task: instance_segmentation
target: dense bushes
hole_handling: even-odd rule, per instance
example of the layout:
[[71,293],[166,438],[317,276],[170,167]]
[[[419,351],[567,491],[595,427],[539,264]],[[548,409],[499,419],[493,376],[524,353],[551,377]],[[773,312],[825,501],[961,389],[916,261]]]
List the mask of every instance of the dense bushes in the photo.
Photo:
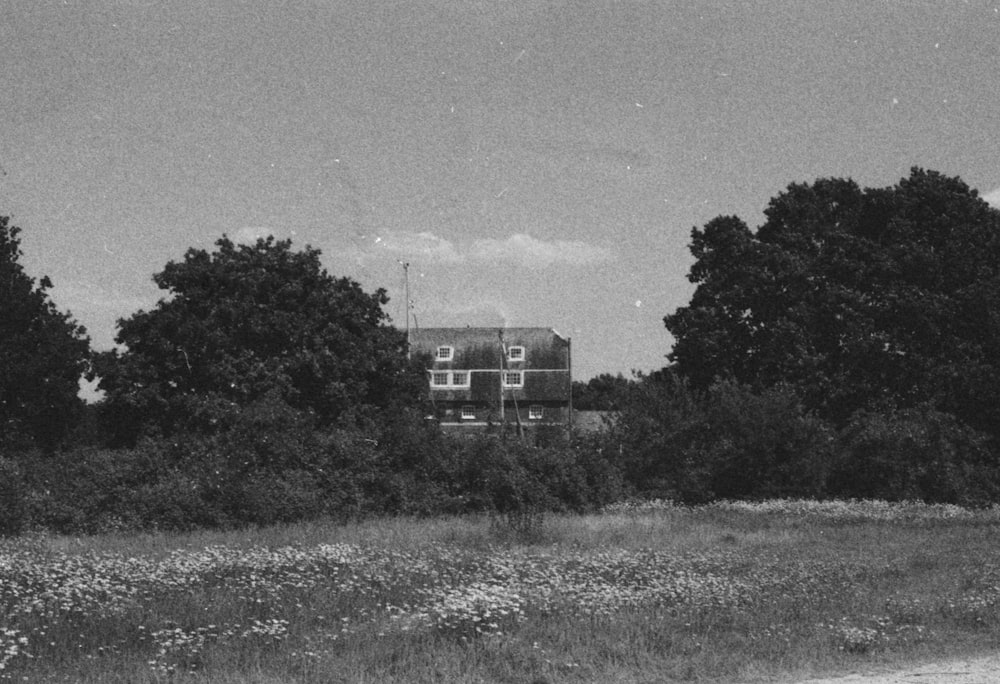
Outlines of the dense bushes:
[[822,493],[833,434],[823,422],[806,414],[793,391],[780,387],[758,395],[730,381],[717,384],[705,392],[696,392],[670,373],[647,379],[636,388],[606,437],[606,449],[619,453],[623,473],[636,494],[699,503],[719,498],[765,498],[787,496],[816,496]]
[[669,498],[690,504],[720,499],[809,498],[871,498],[982,505],[1000,501],[1000,474],[995,443],[953,417],[928,407],[859,411],[840,431],[806,411],[794,390],[781,386],[759,393],[730,381],[697,392],[667,371],[633,384],[605,432],[568,439],[545,434],[532,445],[509,436],[444,434],[415,410],[405,409],[363,425],[320,430],[312,416],[267,396],[244,408],[221,413],[222,428],[208,434],[175,434],[170,438],[146,439],[127,449],[93,446],[47,455],[36,451],[0,458],[0,534],[11,535],[36,527],[69,534],[142,529],[178,530],[280,523],[327,516],[343,519],[371,515],[489,513],[512,528],[530,525],[545,511],[587,512],[628,496]]
[[745,387],[731,382],[723,382],[711,387],[704,405],[704,434],[697,447],[701,453],[701,459],[710,472],[709,481],[713,498],[741,499],[752,498],[815,497],[823,492],[833,439],[832,432],[824,422],[806,413],[798,397],[789,387],[778,387],[756,394]]
[[995,502],[1000,491],[1000,475],[990,449],[988,437],[959,422],[952,416],[927,407],[878,413],[864,412],[857,414],[841,434],[837,460],[831,471],[829,490],[832,495],[895,500],[910,499],[930,502],[978,505]]
[[[75,534],[122,530],[175,530],[281,523],[327,516],[345,518],[373,515],[489,512],[513,518],[553,510],[587,511],[616,499],[620,490],[613,466],[589,450],[578,450],[565,443],[541,448],[482,434],[473,438],[446,435],[412,420],[408,425],[390,425],[375,433],[352,430],[318,431],[296,420],[262,429],[267,417],[257,414],[241,417],[228,432],[210,436],[177,436],[171,440],[147,440],[128,450],[89,448],[46,456],[28,452],[12,460],[0,460],[0,533],[16,534],[30,527]],[[260,432],[249,429],[256,422]]]
[[15,462],[0,457],[0,537],[21,534],[27,522],[27,513],[23,482],[20,470]]
[[997,447],[989,437],[963,424],[949,414],[926,407],[904,410],[859,411],[841,431],[807,412],[794,389],[782,385],[758,393],[731,381],[717,382],[705,391],[695,391],[669,372],[647,377],[634,389],[604,440],[603,450],[616,455],[626,483],[634,495],[670,498],[694,504],[715,499],[759,499],[781,497],[824,498],[871,498],[980,505],[997,501],[1000,494],[1000,470],[997,466]]

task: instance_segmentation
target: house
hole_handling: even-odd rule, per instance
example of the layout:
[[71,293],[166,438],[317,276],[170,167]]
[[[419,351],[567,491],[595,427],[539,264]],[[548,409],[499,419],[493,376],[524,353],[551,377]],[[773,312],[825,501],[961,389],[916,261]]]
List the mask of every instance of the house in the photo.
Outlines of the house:
[[425,360],[428,376],[429,395],[436,417],[443,427],[455,429],[518,426],[529,429],[544,425],[570,426],[572,417],[571,394],[571,341],[550,328],[469,328],[426,328],[409,332],[410,355]]

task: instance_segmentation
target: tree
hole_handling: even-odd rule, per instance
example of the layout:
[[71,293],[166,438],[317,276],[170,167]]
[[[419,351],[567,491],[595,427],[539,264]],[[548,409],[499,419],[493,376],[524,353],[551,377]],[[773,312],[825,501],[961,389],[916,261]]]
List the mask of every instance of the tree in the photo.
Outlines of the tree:
[[731,378],[759,390],[787,382],[803,397],[806,407],[843,426],[858,409],[906,409],[926,404],[953,415],[974,428],[1000,434],[1000,215],[959,179],[913,167],[911,175],[890,188],[861,190],[852,180],[822,179],[812,184],[793,184],[769,203],[764,222],[754,234],[738,217],[718,217],[692,233],[691,251],[696,259],[688,278],[698,286],[689,304],[663,319],[677,342],[669,356],[676,371],[700,389],[720,378]]
[[640,378],[623,400],[620,410],[601,439],[610,458],[616,461],[626,484],[640,496],[669,498],[691,503],[701,503],[719,498],[759,498],[816,496],[822,494],[833,445],[833,431],[820,419],[807,413],[793,389],[780,384],[759,393],[729,380],[717,381],[705,390],[696,390],[669,368]]
[[616,375],[605,373],[592,378],[586,383],[576,381],[572,382],[573,407],[578,410],[610,411],[617,410],[621,407],[625,393],[635,384],[632,380],[627,379],[620,373]]
[[9,217],[0,216],[0,448],[13,449],[36,445],[47,451],[54,449],[65,439],[82,404],[78,396],[80,379],[88,367],[90,356],[89,339],[84,328],[76,323],[69,314],[58,311],[47,292],[53,285],[46,276],[37,282],[25,272],[21,264],[20,229],[9,224]]
[[[181,262],[171,262],[152,279],[169,294],[152,309],[119,321],[116,340],[125,350],[101,354],[95,369],[113,415],[136,424],[156,424],[165,434],[181,428],[213,432],[225,428],[239,410],[257,402],[282,402],[312,415],[320,426],[358,416],[373,408],[409,400],[416,390],[407,373],[404,335],[390,326],[382,307],[389,300],[382,288],[369,295],[352,279],[331,277],[320,264],[320,251],[307,246],[303,252],[292,251],[290,240],[260,239],[253,245],[237,245],[224,236],[217,241],[215,253],[190,248]],[[118,442],[130,442],[138,436],[133,432],[118,435]]]

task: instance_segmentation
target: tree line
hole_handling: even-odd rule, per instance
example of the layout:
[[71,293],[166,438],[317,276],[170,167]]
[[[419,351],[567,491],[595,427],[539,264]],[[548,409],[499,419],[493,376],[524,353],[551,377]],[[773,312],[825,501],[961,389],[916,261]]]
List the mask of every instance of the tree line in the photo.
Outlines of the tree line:
[[[182,527],[260,523],[322,515],[480,510],[513,512],[543,508],[588,509],[623,496],[661,496],[692,502],[723,498],[856,496],[984,504],[1000,498],[1000,214],[960,179],[917,168],[889,188],[862,188],[846,178],[791,185],[770,201],[763,223],[753,231],[737,216],[721,216],[692,231],[692,300],[663,319],[674,340],[663,370],[631,378],[603,375],[573,387],[576,408],[608,411],[603,432],[568,440],[541,432],[533,446],[492,436],[463,439],[445,435],[424,419],[427,381],[422,359],[407,360],[405,336],[389,324],[386,291],[365,292],[357,282],[326,273],[317,250],[270,238],[237,245],[223,235],[212,251],[191,249],[152,277],[164,294],[154,307],[118,321],[115,350],[94,353],[84,329],[52,303],[48,278],[32,279],[20,265],[19,229],[0,217],[0,490],[0,527],[42,526],[65,530],[113,527]],[[97,380],[105,399],[88,407],[76,396],[81,375]]]

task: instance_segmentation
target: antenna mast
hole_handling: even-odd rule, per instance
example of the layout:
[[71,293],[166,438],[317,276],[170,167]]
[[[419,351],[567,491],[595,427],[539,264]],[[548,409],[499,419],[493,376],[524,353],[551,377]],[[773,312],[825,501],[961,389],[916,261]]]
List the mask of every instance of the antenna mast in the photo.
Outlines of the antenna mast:
[[404,292],[405,300],[404,304],[405,308],[405,330],[407,346],[407,359],[410,359],[409,340],[409,335],[410,303],[408,275],[409,262],[404,262],[400,261],[404,271]]
[[506,427],[505,409],[504,402],[505,398],[504,387],[504,363],[505,347],[502,327],[498,330],[499,346],[500,344],[499,364],[499,409],[501,424],[501,433],[502,439],[505,439]]

